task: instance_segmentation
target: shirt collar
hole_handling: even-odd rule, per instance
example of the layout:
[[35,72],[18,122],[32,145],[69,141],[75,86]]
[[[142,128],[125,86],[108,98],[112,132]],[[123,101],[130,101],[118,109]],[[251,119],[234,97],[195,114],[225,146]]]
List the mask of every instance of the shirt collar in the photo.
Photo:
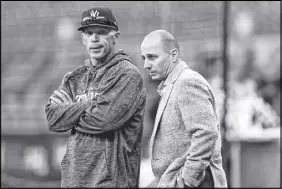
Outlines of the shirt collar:
[[182,71],[183,69],[188,68],[190,67],[185,63],[187,62],[181,61],[173,68],[173,69],[171,73],[170,73],[166,79],[167,80],[163,80],[159,85],[157,89],[158,93],[162,96],[162,91],[165,86],[168,86],[173,84],[176,80]]
[[163,81],[159,84],[158,89],[160,90],[164,87],[168,85],[170,85],[174,83],[182,71],[183,69],[188,68],[190,67],[185,63],[187,62],[181,61],[173,68],[173,69],[171,73],[168,76],[165,81]]

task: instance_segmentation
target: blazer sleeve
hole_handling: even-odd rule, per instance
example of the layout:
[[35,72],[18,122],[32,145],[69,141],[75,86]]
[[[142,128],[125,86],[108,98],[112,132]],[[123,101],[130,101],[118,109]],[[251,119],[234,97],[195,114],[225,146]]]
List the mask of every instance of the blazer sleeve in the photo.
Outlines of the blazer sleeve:
[[91,106],[85,110],[85,112],[81,115],[79,123],[75,128],[78,131],[90,134],[101,134],[112,130],[116,130],[120,128],[136,111],[144,101],[146,95],[145,89],[143,85],[143,79],[138,71],[131,69],[126,70],[117,74],[113,74],[106,79],[104,85],[106,87],[97,98],[95,101],[93,101]]
[[213,97],[212,92],[202,80],[198,79],[187,79],[182,82],[179,89],[178,104],[181,112],[182,118],[186,128],[192,136],[191,145],[187,153],[188,154],[185,159],[184,167],[182,167],[181,175],[186,185],[191,186],[197,186],[201,183],[204,178],[206,168],[209,166],[211,157],[215,148],[216,142],[219,136],[218,124],[218,119],[215,108],[215,103]]

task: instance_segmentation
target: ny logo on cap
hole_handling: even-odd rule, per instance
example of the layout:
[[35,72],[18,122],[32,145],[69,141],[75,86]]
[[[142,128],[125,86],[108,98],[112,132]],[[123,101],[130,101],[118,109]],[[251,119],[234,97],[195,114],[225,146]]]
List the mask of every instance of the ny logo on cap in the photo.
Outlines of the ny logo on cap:
[[93,9],[90,13],[90,16],[93,18],[97,18],[99,15],[99,13],[96,9],[94,13]]

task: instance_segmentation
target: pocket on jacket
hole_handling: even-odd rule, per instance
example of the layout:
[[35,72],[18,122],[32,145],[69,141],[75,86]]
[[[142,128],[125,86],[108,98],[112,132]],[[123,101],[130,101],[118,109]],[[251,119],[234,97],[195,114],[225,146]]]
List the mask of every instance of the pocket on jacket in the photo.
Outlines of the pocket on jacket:
[[[87,170],[87,165],[86,167],[86,172],[89,172],[89,175],[85,174],[85,177],[88,177],[93,183],[97,182],[98,185],[99,183],[107,180],[111,180],[111,175],[109,171],[108,162],[107,164],[106,150],[99,150],[101,151],[97,151],[93,152],[93,154],[92,158],[90,157],[89,163],[88,165],[90,166]],[[88,178],[84,178],[86,179]]]
[[71,184],[77,185],[77,184],[81,185],[85,185],[85,184],[93,186],[97,186],[105,184],[106,181],[110,181],[112,179],[109,170],[106,154],[106,150],[93,151],[89,149],[85,150],[79,150],[70,152],[61,163],[62,179],[67,178],[71,182],[78,182]]

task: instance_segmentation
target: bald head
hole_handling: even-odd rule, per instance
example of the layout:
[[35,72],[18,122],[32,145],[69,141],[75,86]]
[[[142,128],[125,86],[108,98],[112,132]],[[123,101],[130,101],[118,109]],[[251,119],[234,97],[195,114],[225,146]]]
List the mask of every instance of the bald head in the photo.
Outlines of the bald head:
[[145,43],[147,44],[148,42],[152,44],[153,42],[156,46],[161,47],[162,47],[165,52],[168,53],[173,49],[177,49],[179,54],[179,50],[180,51],[178,43],[174,36],[172,34],[165,30],[156,30],[151,32],[145,37],[141,46]]
[[164,30],[155,30],[147,35],[144,39],[141,45],[141,56],[144,61],[144,67],[149,73],[153,80],[165,80],[171,72],[175,66],[180,62],[179,53],[179,46],[174,36],[168,32]]

